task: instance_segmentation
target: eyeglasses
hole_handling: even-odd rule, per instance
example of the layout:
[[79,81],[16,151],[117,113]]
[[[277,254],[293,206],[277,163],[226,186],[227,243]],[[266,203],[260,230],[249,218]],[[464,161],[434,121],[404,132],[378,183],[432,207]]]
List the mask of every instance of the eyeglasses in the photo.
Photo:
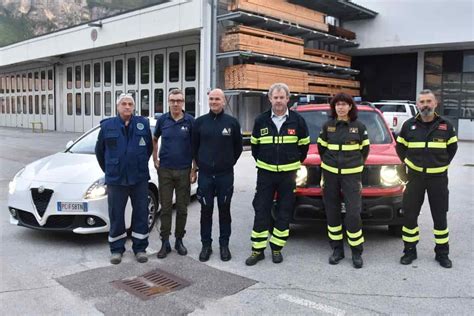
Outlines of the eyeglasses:
[[185,102],[184,101],[184,99],[171,99],[167,101],[170,103],[177,103],[177,104]]

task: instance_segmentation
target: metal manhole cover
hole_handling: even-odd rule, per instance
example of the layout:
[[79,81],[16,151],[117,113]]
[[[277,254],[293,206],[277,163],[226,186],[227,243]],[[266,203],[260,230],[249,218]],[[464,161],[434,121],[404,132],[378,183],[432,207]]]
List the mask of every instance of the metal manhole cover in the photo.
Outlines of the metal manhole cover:
[[177,291],[190,285],[190,282],[187,281],[176,276],[159,269],[156,269],[140,276],[121,280],[113,281],[112,284],[116,287],[136,296],[143,300],[148,300],[158,295],[165,294],[172,292]]

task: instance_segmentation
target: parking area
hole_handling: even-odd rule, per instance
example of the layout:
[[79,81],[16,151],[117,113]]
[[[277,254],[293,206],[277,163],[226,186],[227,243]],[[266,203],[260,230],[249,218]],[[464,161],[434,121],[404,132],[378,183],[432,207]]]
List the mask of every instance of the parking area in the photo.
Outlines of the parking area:
[[[334,315],[409,314],[471,314],[473,309],[474,277],[471,267],[473,260],[474,142],[460,142],[458,152],[450,168],[450,211],[448,215],[452,269],[442,269],[434,259],[431,214],[426,200],[420,217],[421,239],[418,249],[418,259],[411,267],[398,264],[402,249],[402,239],[390,235],[385,227],[365,227],[364,268],[356,270],[351,265],[350,255],[337,266],[327,264],[330,253],[324,225],[308,224],[291,226],[289,242],[283,251],[284,262],[276,266],[269,258],[249,268],[243,263],[250,252],[250,234],[253,222],[252,200],[255,189],[256,171],[254,161],[249,152],[244,152],[235,169],[235,190],[232,205],[233,220],[230,247],[233,257],[230,262],[221,262],[218,253],[218,218],[216,209],[214,216],[214,254],[207,263],[199,262],[198,257],[201,246],[199,234],[199,204],[194,199],[189,207],[187,230],[184,242],[189,252],[188,257],[180,257],[174,250],[165,260],[158,260],[155,255],[160,245],[158,232],[155,228],[150,235],[149,263],[142,265],[135,262],[132,252],[128,248],[121,266],[110,266],[106,234],[92,235],[75,235],[36,231],[10,224],[7,206],[8,183],[17,171],[27,164],[37,159],[64,149],[69,140],[77,138],[80,134],[48,132],[33,134],[31,130],[0,127],[0,211],[1,255],[0,308],[4,314],[16,315],[33,314],[176,314],[216,315],[225,314],[330,314]],[[149,300],[145,302],[113,287],[110,281],[140,275],[157,267],[192,282],[188,288]],[[350,253],[346,245],[346,256]]]

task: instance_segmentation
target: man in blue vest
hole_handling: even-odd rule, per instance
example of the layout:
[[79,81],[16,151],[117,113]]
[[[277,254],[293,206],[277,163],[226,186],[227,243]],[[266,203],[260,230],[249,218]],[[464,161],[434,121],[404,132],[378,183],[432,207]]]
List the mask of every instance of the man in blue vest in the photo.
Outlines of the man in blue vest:
[[147,118],[133,115],[135,104],[133,97],[129,94],[121,94],[117,101],[117,108],[118,116],[102,120],[100,124],[101,127],[95,149],[96,156],[100,166],[105,174],[105,181],[107,187],[110,227],[108,240],[111,252],[110,263],[119,265],[125,248],[125,244],[127,236],[124,217],[126,205],[129,197],[133,208],[132,216],[131,235],[133,243],[132,249],[138,262],[143,263],[147,261],[146,250],[148,243],[149,230],[148,225],[148,185],[149,175],[148,162],[153,150],[153,146],[149,122]]

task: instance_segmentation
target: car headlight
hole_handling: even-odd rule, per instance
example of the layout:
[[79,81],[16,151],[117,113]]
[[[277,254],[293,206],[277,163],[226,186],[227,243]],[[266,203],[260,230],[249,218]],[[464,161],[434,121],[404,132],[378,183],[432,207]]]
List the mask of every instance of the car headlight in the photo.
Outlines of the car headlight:
[[105,183],[105,180],[106,179],[102,178],[96,181],[89,187],[84,196],[85,199],[95,199],[103,197],[107,195],[107,187]]
[[383,166],[381,167],[380,176],[380,181],[383,186],[390,187],[400,185],[402,182],[400,178],[398,173],[397,168],[394,164],[389,166]]
[[18,171],[12,180],[12,181],[9,182],[9,194],[13,194],[15,192],[16,188],[16,182],[18,177],[24,172],[25,168],[22,168],[22,169]]
[[305,166],[301,166],[301,168],[297,171],[296,178],[296,185],[301,187],[302,186],[306,186],[307,180],[307,169]]

